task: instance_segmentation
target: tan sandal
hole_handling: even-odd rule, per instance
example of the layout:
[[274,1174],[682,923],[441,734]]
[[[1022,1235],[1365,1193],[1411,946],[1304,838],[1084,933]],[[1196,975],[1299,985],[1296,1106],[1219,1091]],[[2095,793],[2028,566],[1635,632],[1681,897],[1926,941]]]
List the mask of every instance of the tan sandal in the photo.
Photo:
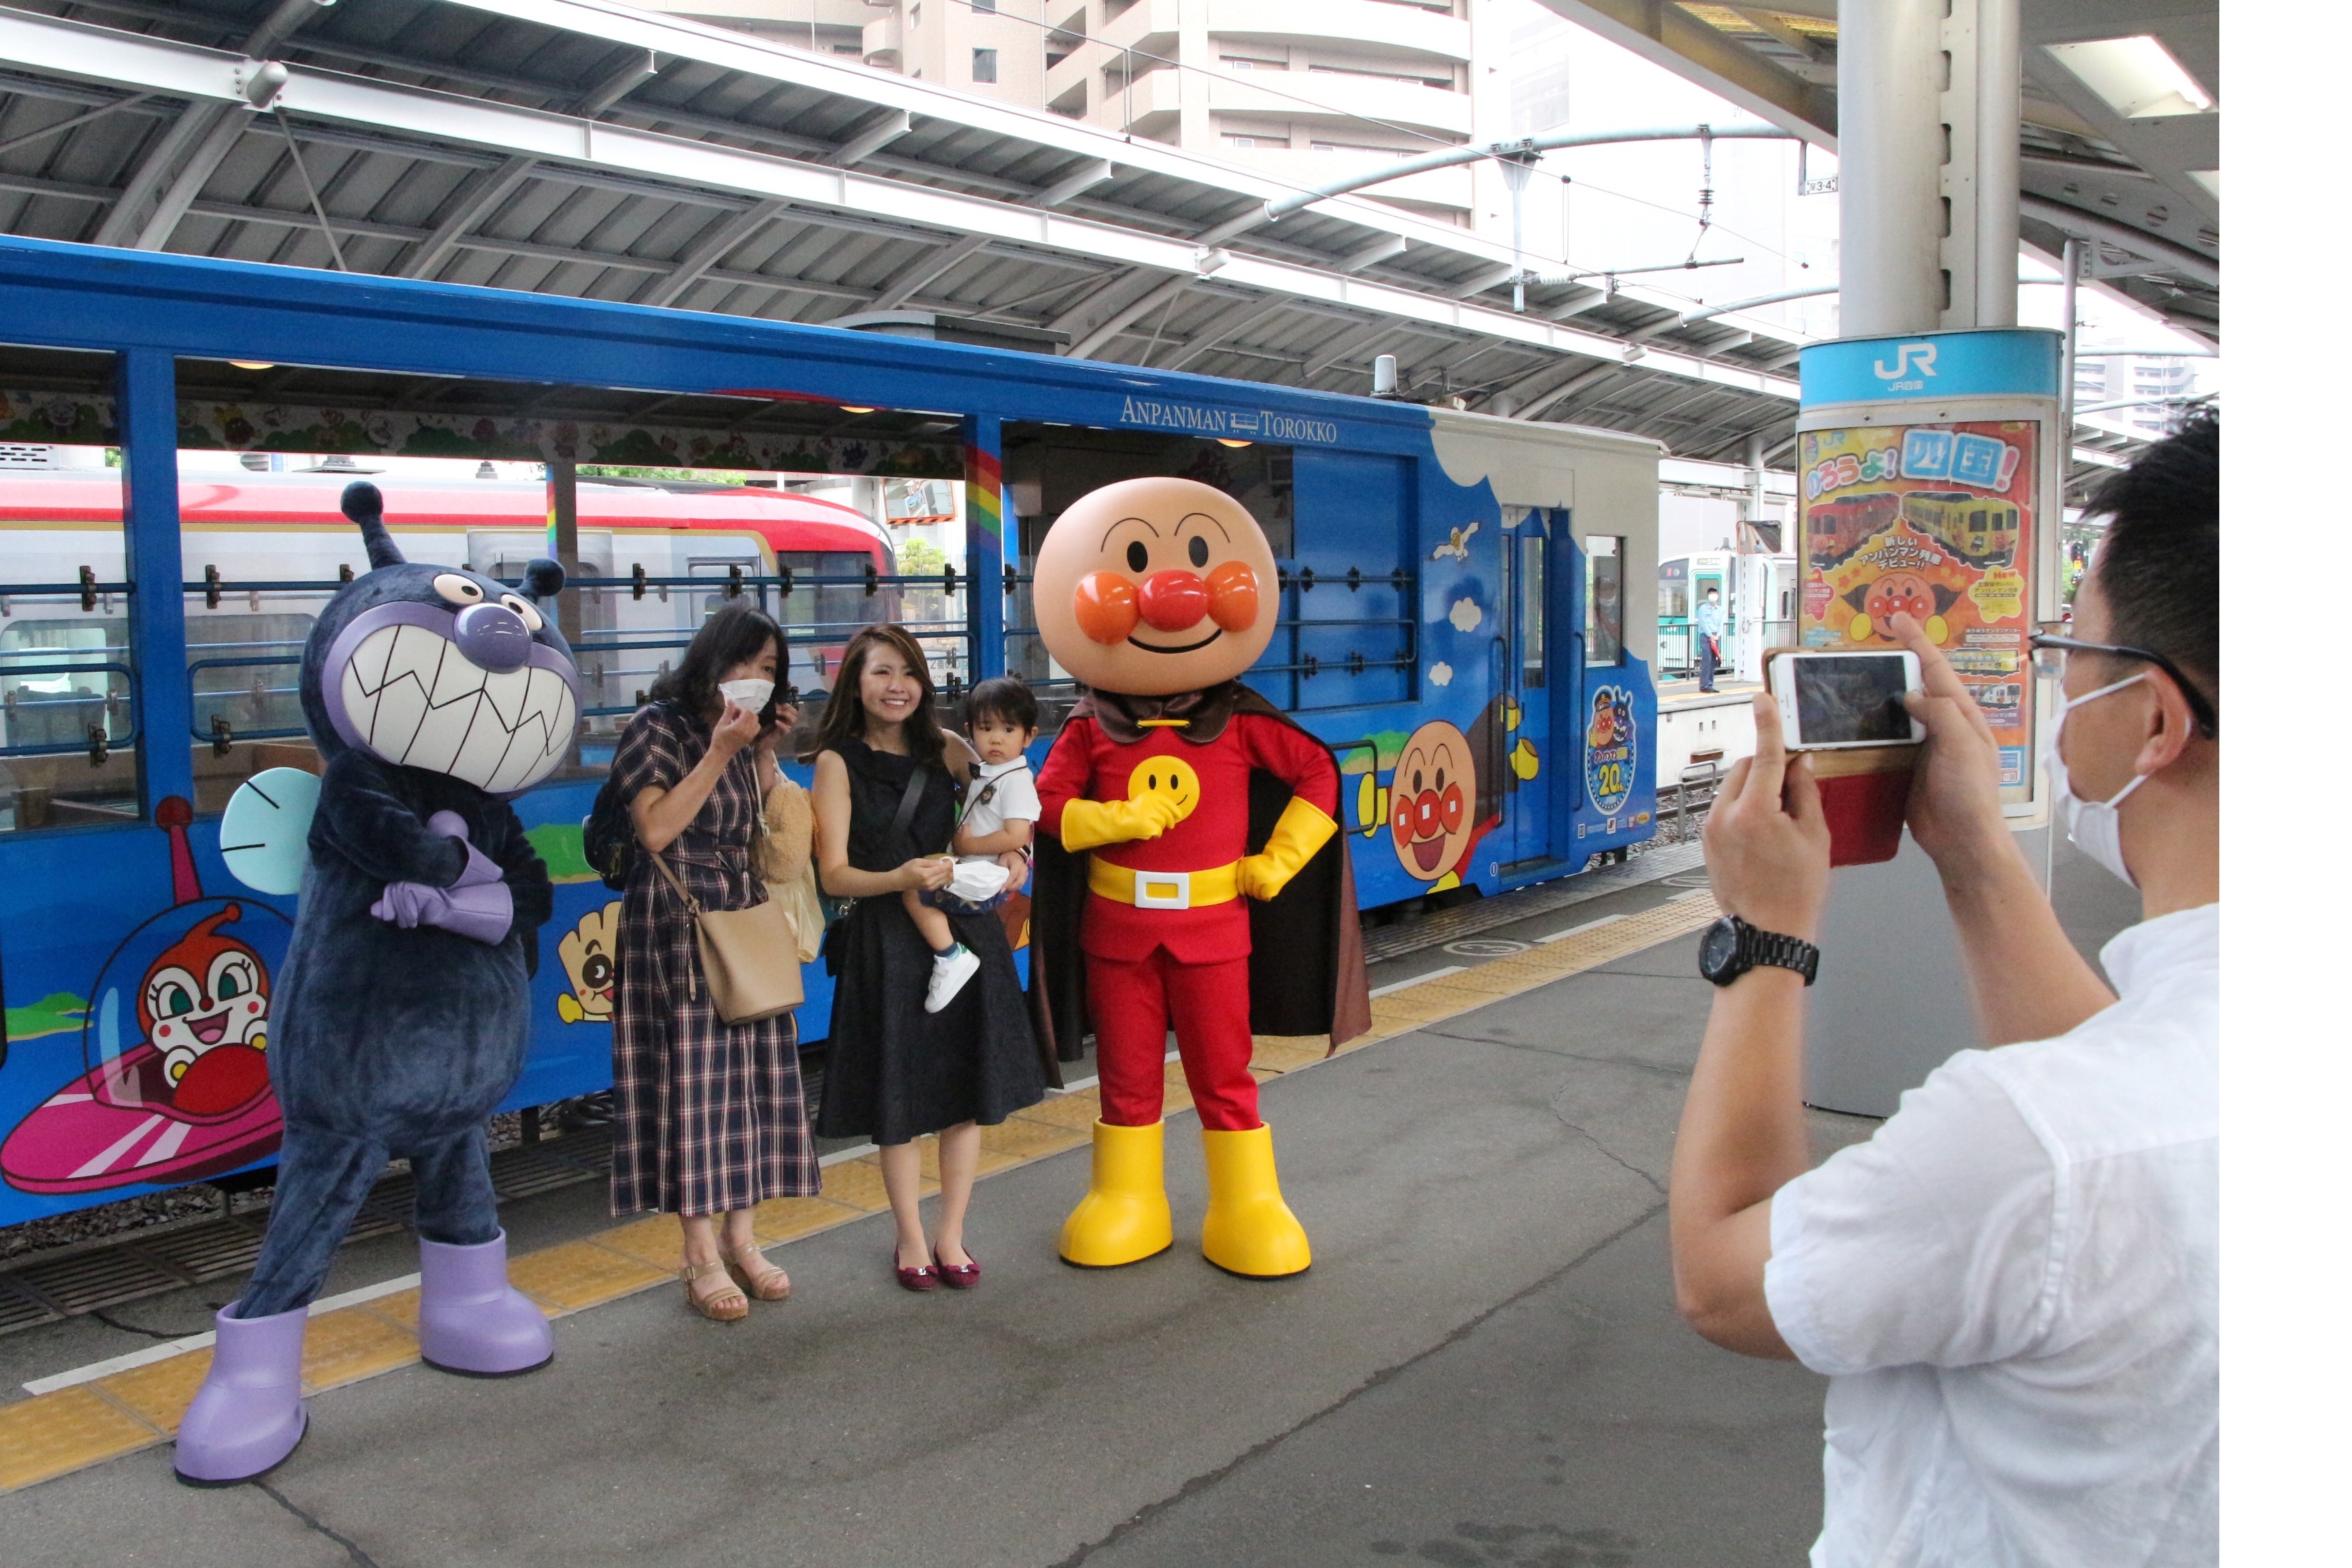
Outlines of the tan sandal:
[[[721,1258],[730,1277],[753,1298],[762,1301],[775,1302],[789,1299],[793,1286],[785,1271],[772,1265],[756,1246],[742,1251],[721,1247]],[[753,1272],[754,1264],[762,1271]]]
[[[727,1265],[719,1260],[707,1263],[686,1265],[678,1273],[684,1283],[688,1304],[697,1313],[712,1321],[732,1323],[748,1316],[749,1302],[742,1289],[736,1284]],[[716,1275],[726,1278],[725,1287],[706,1296],[695,1290],[695,1281]]]

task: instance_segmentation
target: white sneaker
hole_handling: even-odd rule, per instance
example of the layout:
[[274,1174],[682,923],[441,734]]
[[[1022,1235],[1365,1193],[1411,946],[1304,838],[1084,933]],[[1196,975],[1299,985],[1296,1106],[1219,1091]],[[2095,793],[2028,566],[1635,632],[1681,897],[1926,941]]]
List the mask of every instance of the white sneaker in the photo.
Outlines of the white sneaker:
[[950,953],[935,957],[934,966],[929,984],[925,1009],[926,1013],[936,1014],[947,1006],[980,968],[980,960],[970,949],[959,943]]

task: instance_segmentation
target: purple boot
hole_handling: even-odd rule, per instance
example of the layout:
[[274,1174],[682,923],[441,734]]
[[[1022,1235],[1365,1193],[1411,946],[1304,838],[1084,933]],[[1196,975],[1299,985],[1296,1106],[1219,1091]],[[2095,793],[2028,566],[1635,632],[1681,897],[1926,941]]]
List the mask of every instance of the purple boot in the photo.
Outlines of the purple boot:
[[236,1320],[234,1302],[215,1314],[216,1342],[209,1373],[184,1415],[178,1432],[174,1466],[179,1480],[193,1486],[226,1486],[257,1478],[287,1458],[307,1430],[307,1411],[300,1396],[300,1369],[308,1309],[300,1306],[273,1316],[253,1320]]
[[477,1376],[503,1376],[534,1370],[552,1360],[552,1331],[541,1309],[509,1285],[506,1269],[506,1236],[502,1230],[493,1240],[475,1246],[442,1245],[420,1238],[421,1289],[419,1331],[423,1361],[441,1370]]

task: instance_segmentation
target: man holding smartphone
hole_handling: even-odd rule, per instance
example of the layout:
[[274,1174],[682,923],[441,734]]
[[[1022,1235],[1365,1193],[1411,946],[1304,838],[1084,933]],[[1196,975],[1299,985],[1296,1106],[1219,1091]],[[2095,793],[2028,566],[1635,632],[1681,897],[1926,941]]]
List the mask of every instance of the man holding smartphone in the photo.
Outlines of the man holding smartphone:
[[1911,831],[1940,871],[1987,1048],[1958,1052],[1872,1138],[1811,1170],[1801,1094],[1804,991],[1816,963],[1870,964],[1872,954],[1813,950],[1829,889],[1828,836],[1809,761],[1788,758],[1773,700],[1758,697],[1757,754],[1729,774],[1706,828],[1706,864],[1727,919],[1703,946],[1704,972],[1719,985],[1674,1155],[1670,1205],[1677,1301],[1703,1336],[1746,1355],[1798,1360],[1829,1376],[1824,1522],[1814,1564],[2210,1563],[2218,1554],[2218,1194],[2219,851],[2218,420],[2203,416],[2104,485],[2088,510],[2112,518],[2066,637],[2034,639],[2063,660],[2061,709],[2046,740],[2055,816],[2084,852],[2141,891],[2144,918],[2101,952],[2120,999],[2070,945],[2000,814],[1997,745],[1983,715],[1915,622],[1895,618],[1925,685],[1908,704],[1929,731],[1906,812]]

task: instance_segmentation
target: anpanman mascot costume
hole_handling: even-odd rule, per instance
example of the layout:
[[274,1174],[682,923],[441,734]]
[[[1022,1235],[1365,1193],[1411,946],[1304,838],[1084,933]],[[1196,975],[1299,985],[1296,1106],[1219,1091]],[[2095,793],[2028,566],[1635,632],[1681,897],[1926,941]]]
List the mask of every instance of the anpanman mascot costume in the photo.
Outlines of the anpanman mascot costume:
[[1117,482],[1083,497],[1055,521],[1037,554],[1034,595],[1040,633],[1053,657],[1089,689],[1062,730],[1038,778],[1042,812],[1032,932],[1032,981],[1040,1021],[1070,1058],[1092,1018],[1102,1088],[1090,1189],[1063,1226],[1060,1255],[1077,1266],[1115,1267],[1155,1256],[1173,1244],[1163,1177],[1163,1058],[1171,1025],[1202,1123],[1210,1191],[1202,1252],[1215,1266],[1253,1279],[1296,1275],[1312,1262],[1307,1234],[1283,1200],[1249,1063],[1253,1034],[1329,1034],[1335,1046],[1370,1027],[1370,1007],[1345,837],[1336,832],[1339,773],[1329,751],[1236,679],[1266,649],[1276,627],[1276,562],[1262,531],[1240,503],[1210,486],[1172,478]]

